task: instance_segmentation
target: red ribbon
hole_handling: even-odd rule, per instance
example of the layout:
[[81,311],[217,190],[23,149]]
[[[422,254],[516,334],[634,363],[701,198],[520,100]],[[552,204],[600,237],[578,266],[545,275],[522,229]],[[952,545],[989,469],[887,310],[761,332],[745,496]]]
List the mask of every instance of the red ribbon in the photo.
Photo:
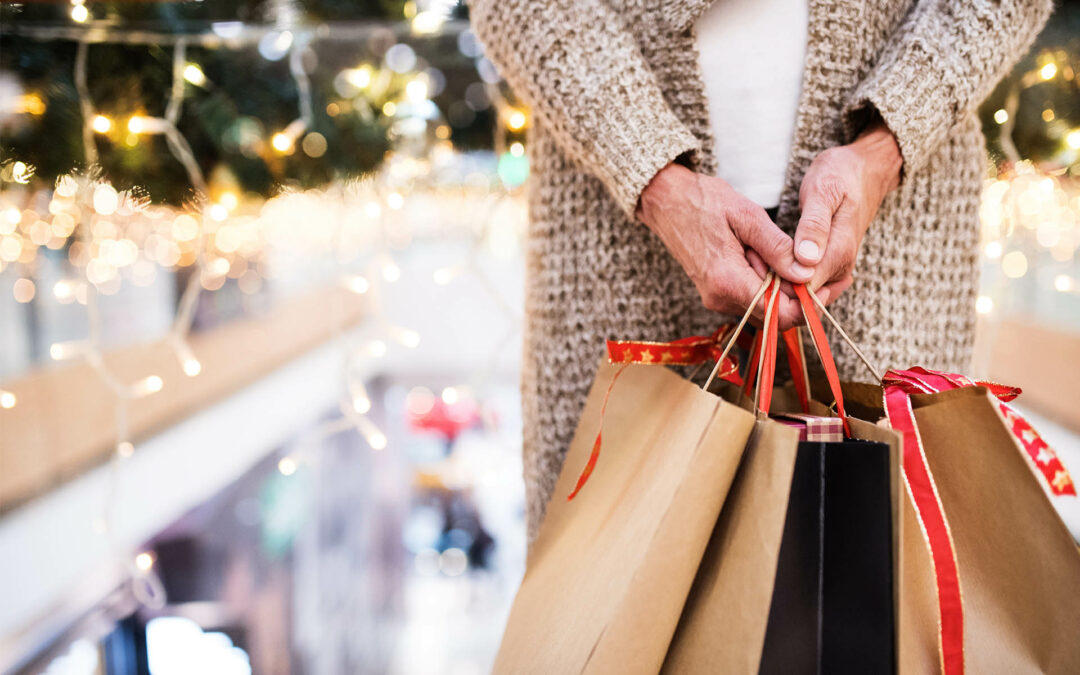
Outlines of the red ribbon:
[[[805,369],[800,341],[801,339],[798,328],[792,328],[780,334],[784,340],[787,359],[795,390],[802,412],[808,414],[810,410],[809,402],[810,397],[805,378]],[[748,397],[752,395],[755,381],[756,371],[755,365],[758,361],[760,353],[762,331],[758,331],[753,340],[748,363],[750,364],[749,372],[744,385],[744,394]],[[769,367],[768,360],[765,367]]]
[[[629,364],[660,365],[697,365],[719,359],[723,351],[725,337],[734,328],[734,324],[726,324],[709,336],[694,336],[669,342],[625,341],[608,340],[606,344],[609,363],[625,364],[616,371],[606,390],[601,409],[600,426],[589,457],[572,491],[567,497],[568,501],[573,499],[583,487],[595,468],[600,453],[603,423],[607,404],[615,382]],[[717,377],[740,385],[744,382],[738,372],[738,362],[728,355],[719,369]]]
[[[679,339],[669,342],[631,341],[607,340],[606,345],[608,360],[612,363],[631,363],[653,365],[697,365],[710,361],[715,361],[722,355],[725,339],[733,328],[734,324],[724,324],[710,336],[695,336]],[[738,371],[734,361],[728,358],[728,363],[720,369],[722,373],[728,370]],[[743,380],[736,373],[737,381],[727,377],[723,378],[741,385]]]
[[902,374],[907,372],[890,370],[883,379],[885,411],[892,428],[902,436],[902,462],[905,479],[915,507],[916,513],[929,545],[935,574],[939,608],[939,647],[944,675],[960,674],[964,672],[963,636],[963,611],[955,552],[948,525],[919,436],[910,400],[910,393],[925,393],[920,389],[912,389],[911,384]]
[[832,355],[828,340],[814,304],[804,284],[798,284],[793,287],[800,303],[815,347],[819,353],[829,386],[835,402],[838,415],[843,421],[845,437],[851,438],[851,433],[844,405],[843,395],[834,359]]
[[902,435],[903,468],[905,479],[930,548],[936,580],[940,618],[939,641],[943,673],[947,675],[964,673],[963,629],[964,619],[955,549],[946,517],[927,460],[915,420],[910,398],[912,394],[935,393],[963,387],[983,386],[999,399],[998,403],[1006,424],[1047,482],[1053,495],[1076,495],[1075,487],[1060,461],[1022,416],[1005,403],[1022,393],[1020,389],[989,382],[976,382],[964,376],[915,367],[908,370],[889,370],[883,379],[885,411],[892,427]]
[[890,371],[886,378],[892,377],[894,386],[905,386],[910,393],[934,393],[957,388],[979,386],[985,388],[998,399],[997,404],[1007,427],[1017,440],[1037,472],[1043,477],[1051,494],[1058,496],[1077,496],[1077,491],[1071,477],[1056,453],[1023,416],[1007,403],[1018,397],[1023,391],[1019,388],[987,381],[976,381],[964,375],[940,372],[917,367],[904,371]]
[[801,336],[798,328],[793,328],[782,333],[786,348],[786,353],[790,372],[802,412],[806,414],[810,413],[808,384],[805,378],[805,368],[801,342]]

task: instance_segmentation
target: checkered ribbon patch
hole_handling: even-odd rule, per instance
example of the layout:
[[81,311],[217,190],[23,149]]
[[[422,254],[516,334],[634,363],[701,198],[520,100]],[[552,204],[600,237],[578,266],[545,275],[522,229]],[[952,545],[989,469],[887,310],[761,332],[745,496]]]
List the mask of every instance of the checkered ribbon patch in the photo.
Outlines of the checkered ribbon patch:
[[803,414],[781,414],[772,416],[776,421],[791,427],[796,428],[799,432],[799,440],[811,442],[841,442],[845,440],[844,433],[843,420],[836,417],[828,417]]

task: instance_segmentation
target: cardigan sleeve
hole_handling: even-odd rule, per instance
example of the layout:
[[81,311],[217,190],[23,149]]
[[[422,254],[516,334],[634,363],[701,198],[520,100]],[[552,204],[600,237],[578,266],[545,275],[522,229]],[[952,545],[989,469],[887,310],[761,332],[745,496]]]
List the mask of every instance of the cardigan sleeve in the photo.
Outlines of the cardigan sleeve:
[[620,17],[602,0],[471,0],[469,7],[473,28],[485,48],[485,54],[499,69],[501,74],[544,124],[564,153],[588,171],[599,177],[623,209],[632,219],[641,192],[660,169],[683,154],[700,150],[699,140],[671,109],[632,35],[623,28]]
[[866,77],[856,87],[844,107],[844,132],[850,142],[876,111],[896,137],[903,157],[903,171],[905,175],[920,168],[953,127],[976,108],[1031,44],[1052,11],[1052,0],[919,0],[889,41]]

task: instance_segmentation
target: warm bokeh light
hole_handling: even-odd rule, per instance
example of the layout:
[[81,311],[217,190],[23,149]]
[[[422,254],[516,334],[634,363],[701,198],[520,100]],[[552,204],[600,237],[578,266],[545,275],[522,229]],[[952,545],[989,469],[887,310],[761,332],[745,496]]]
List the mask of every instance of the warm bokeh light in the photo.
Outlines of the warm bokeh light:
[[183,76],[186,81],[194,85],[199,86],[205,85],[207,80],[203,71],[196,63],[190,63],[185,66],[183,73]]
[[282,153],[290,152],[293,148],[293,140],[286,134],[279,132],[273,135],[271,141],[272,146],[277,152]]
[[520,110],[513,110],[508,117],[507,122],[508,128],[514,131],[518,131],[525,127],[527,120],[527,116]]
[[328,144],[326,139],[321,133],[315,132],[311,132],[306,135],[302,142],[302,148],[305,154],[312,158],[320,158],[325,154],[328,148]]
[[357,294],[362,294],[367,293],[371,285],[365,277],[357,275],[349,278],[345,281],[346,288]]
[[1011,251],[1002,257],[1002,269],[1005,275],[1012,279],[1017,279],[1022,277],[1027,273],[1028,267],[1028,262],[1026,256],[1021,251]]
[[20,303],[29,303],[34,299],[36,292],[36,286],[32,280],[25,278],[20,278],[15,281],[13,285],[13,291],[14,299]]
[[94,131],[100,134],[104,134],[109,132],[113,126],[111,119],[103,115],[98,114],[92,120],[91,125]]
[[155,561],[153,555],[147,552],[141,552],[135,558],[135,565],[140,571],[145,572],[149,571],[153,566]]
[[137,382],[132,388],[132,392],[135,397],[140,397],[156,393],[162,390],[164,383],[161,377],[156,375],[150,375]]

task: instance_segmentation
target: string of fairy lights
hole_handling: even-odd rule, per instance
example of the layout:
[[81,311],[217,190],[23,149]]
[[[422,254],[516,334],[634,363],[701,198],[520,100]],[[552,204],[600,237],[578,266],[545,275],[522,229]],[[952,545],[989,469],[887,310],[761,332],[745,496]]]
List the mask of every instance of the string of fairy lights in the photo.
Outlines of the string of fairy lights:
[[[1033,87],[1058,81],[1078,87],[1080,83],[1066,51],[1044,51],[1036,60],[1034,67],[1015,78],[1005,96],[1003,106],[994,112],[993,120],[999,127],[999,144],[1006,160],[997,169],[997,175],[985,181],[980,208],[981,235],[984,259],[1007,280],[1017,280],[1025,277],[1033,268],[1032,258],[1045,251],[1056,264],[1067,266],[1074,262],[1080,240],[1080,127],[1072,127],[1049,105],[1045,105],[1040,116],[1046,127],[1046,134],[1060,144],[1055,163],[1061,168],[1046,170],[1021,157],[1013,138],[1021,102],[1021,93]],[[1056,292],[1080,296],[1080,282],[1074,274],[1066,270],[1053,275],[1052,286]],[[980,314],[987,315],[996,311],[992,295],[985,294],[978,297],[976,307]]]
[[[222,46],[220,26],[212,36],[164,36],[98,26],[89,31],[51,28],[39,38],[76,40],[75,76],[85,156],[90,169],[61,176],[52,188],[46,215],[18,206],[0,191],[0,271],[11,264],[31,269],[39,249],[67,250],[66,261],[74,274],[58,280],[51,289],[56,302],[86,306],[87,338],[52,343],[48,354],[56,361],[82,360],[89,365],[115,398],[115,448],[111,456],[107,494],[91,527],[106,539],[138,602],[156,609],[165,603],[164,591],[150,550],[131,555],[113,538],[121,464],[137,451],[128,427],[131,402],[160,392],[168,383],[154,372],[129,383],[108,368],[101,328],[100,297],[116,294],[125,281],[141,287],[153,283],[160,270],[185,270],[187,275],[165,343],[177,357],[185,377],[197,377],[204,367],[187,342],[201,292],[218,290],[231,278],[243,293],[258,293],[264,281],[278,275],[274,253],[287,251],[294,260],[316,252],[333,256],[332,274],[345,288],[368,299],[367,323],[374,329],[363,338],[349,335],[336,310],[335,336],[346,340],[346,372],[338,416],[305,433],[300,446],[349,429],[358,432],[375,451],[387,447],[387,437],[368,416],[373,404],[364,384],[364,360],[383,357],[391,341],[410,349],[420,345],[419,332],[390,322],[382,307],[380,288],[402,276],[392,253],[406,230],[401,222],[407,194],[430,187],[425,179],[453,154],[446,125],[434,127],[434,146],[390,153],[376,179],[332,186],[316,191],[285,191],[260,204],[207,180],[178,124],[188,86],[205,86],[206,74],[186,54],[190,44]],[[172,85],[161,117],[137,112],[122,120],[98,111],[89,93],[87,67],[93,43],[118,43],[172,46]],[[302,55],[319,35],[301,26],[285,1],[272,27],[232,27],[230,48],[255,41],[266,58],[287,58],[298,95],[298,117],[267,140],[271,151],[287,156],[300,147],[311,157],[325,152],[325,139],[314,131],[311,83]],[[161,136],[172,157],[184,167],[192,195],[182,209],[152,203],[135,189],[118,191],[97,168],[97,136],[117,135],[130,145],[150,136]],[[409,122],[409,111],[430,109],[431,76],[385,65],[363,64],[338,74],[354,95],[348,104]],[[494,351],[498,353],[519,328],[520,318],[477,264],[479,245],[491,236],[490,219],[507,193],[488,184],[478,192],[463,189],[451,198],[468,201],[481,223],[462,262],[435,271],[432,282],[444,286],[463,274],[474,274],[508,318],[508,331]],[[517,140],[503,154],[505,132],[520,134],[528,124],[527,112],[511,105],[489,81],[486,86],[496,106],[500,155],[523,159],[523,145]],[[450,3],[429,3],[422,12],[410,3],[405,6],[413,34],[430,35],[442,29]],[[34,177],[34,166],[11,160],[0,168],[0,185],[27,186]],[[13,290],[17,302],[32,302],[38,288],[29,274],[16,279]],[[404,123],[396,131],[399,146],[417,145],[415,135],[428,136],[427,129]],[[29,93],[18,103],[26,114],[41,114],[44,101]],[[81,24],[92,16],[82,0],[72,0],[71,19]],[[279,470],[288,476],[305,457],[295,453],[280,460]],[[410,78],[397,99],[391,93],[390,78],[403,72]],[[0,408],[16,408],[17,392],[0,389]],[[353,261],[367,259],[359,271],[352,270]],[[474,187],[484,182],[467,176]],[[448,387],[444,399],[458,390]]]

